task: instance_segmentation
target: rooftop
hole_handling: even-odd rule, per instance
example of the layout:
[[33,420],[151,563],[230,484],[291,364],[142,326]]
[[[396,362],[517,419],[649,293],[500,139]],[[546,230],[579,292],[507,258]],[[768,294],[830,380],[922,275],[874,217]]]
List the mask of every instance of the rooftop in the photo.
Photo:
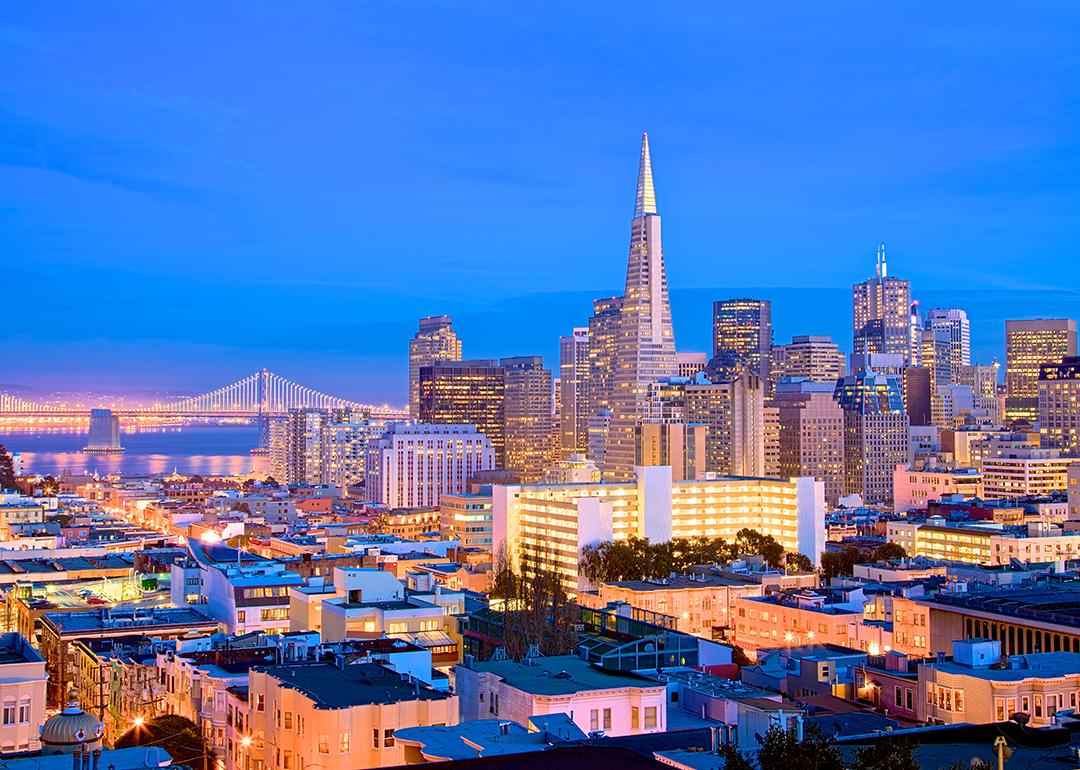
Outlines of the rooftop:
[[42,615],[42,620],[65,634],[96,631],[108,629],[123,629],[150,628],[166,626],[199,626],[216,625],[216,621],[193,608],[155,608],[150,610],[128,609],[109,609],[68,612],[47,612]]
[[663,687],[662,683],[656,680],[625,672],[611,672],[591,664],[574,655],[535,658],[530,662],[521,662],[510,660],[493,660],[485,662],[473,662],[467,667],[475,671],[492,673],[500,677],[511,687],[536,695],[567,695],[585,691],[619,688],[640,688],[644,689]]
[[393,704],[404,701],[425,700],[442,700],[452,696],[416,683],[411,684],[400,675],[378,664],[366,663],[347,665],[342,668],[322,663],[311,663],[268,667],[255,669],[280,682],[282,686],[294,689],[302,693],[316,704],[316,708],[341,709],[364,705]]

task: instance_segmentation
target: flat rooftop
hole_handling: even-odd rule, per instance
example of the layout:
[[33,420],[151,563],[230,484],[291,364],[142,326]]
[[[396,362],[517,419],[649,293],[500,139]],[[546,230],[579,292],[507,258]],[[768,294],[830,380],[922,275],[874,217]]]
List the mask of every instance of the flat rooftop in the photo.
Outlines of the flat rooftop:
[[951,608],[1026,619],[1067,626],[1080,627],[1080,588],[1050,587],[1007,589],[997,587],[994,591],[958,593],[941,592],[927,597],[920,597],[917,601],[946,609]]
[[750,579],[741,579],[730,577],[704,574],[692,576],[680,575],[670,578],[651,580],[629,580],[612,582],[607,584],[612,586],[640,592],[651,591],[694,589],[705,589],[719,587],[743,587],[753,585],[758,585],[758,581]]
[[503,660],[471,663],[469,668],[476,671],[492,673],[500,677],[509,685],[524,692],[539,695],[567,695],[585,691],[625,688],[651,689],[664,686],[660,681],[625,672],[609,672],[572,655],[536,658],[532,663]]
[[928,664],[938,670],[953,674],[962,674],[992,681],[1013,682],[1031,678],[1042,679],[1061,677],[1067,675],[1074,675],[1080,672],[1080,653],[1064,652],[1049,652],[1009,657],[1010,667],[1006,669],[983,666],[977,667],[968,666],[952,661]]
[[216,621],[194,608],[155,608],[151,610],[100,610],[65,612],[44,612],[41,618],[65,634],[109,630],[151,629],[166,626],[199,626],[216,625]]
[[364,705],[393,704],[404,701],[427,700],[439,700],[450,698],[449,694],[410,683],[400,675],[380,665],[371,663],[348,665],[341,668],[323,662],[282,666],[275,666],[252,669],[262,672],[278,681],[281,685],[301,692],[315,703],[317,708],[341,709]]

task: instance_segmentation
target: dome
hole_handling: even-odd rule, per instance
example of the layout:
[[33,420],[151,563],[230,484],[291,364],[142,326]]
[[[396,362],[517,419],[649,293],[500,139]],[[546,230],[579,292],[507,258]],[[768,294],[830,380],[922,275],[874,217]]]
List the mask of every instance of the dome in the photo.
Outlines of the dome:
[[43,751],[47,753],[73,753],[80,750],[84,744],[88,750],[101,749],[104,732],[104,724],[96,717],[80,708],[77,691],[73,688],[69,690],[64,710],[48,719],[41,728],[40,735]]

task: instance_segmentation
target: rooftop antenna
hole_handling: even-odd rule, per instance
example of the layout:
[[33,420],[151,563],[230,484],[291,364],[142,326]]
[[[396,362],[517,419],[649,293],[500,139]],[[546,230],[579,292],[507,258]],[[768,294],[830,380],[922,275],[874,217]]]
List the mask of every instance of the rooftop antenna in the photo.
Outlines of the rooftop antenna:
[[887,276],[887,266],[884,242],[881,242],[878,251],[878,269],[879,279],[884,280]]

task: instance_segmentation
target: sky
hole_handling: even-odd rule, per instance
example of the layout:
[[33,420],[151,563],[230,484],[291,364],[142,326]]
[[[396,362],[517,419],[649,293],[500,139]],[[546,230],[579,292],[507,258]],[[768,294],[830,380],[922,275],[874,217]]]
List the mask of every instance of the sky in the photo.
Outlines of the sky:
[[829,334],[850,349],[850,285],[871,275],[876,242],[885,241],[891,274],[909,279],[923,307],[960,306],[970,311],[977,358],[1001,358],[1005,317],[1080,316],[1080,5],[1074,2],[894,3],[751,3],[260,2],[11,2],[0,9],[0,276],[0,384],[48,389],[207,390],[264,367],[337,396],[404,403],[407,342],[422,315],[453,314],[468,357],[541,354],[556,363],[557,337],[586,322],[593,298],[622,292],[641,131],[650,137],[678,348],[706,349],[711,301],[746,294],[773,299],[777,342],[805,333]]

